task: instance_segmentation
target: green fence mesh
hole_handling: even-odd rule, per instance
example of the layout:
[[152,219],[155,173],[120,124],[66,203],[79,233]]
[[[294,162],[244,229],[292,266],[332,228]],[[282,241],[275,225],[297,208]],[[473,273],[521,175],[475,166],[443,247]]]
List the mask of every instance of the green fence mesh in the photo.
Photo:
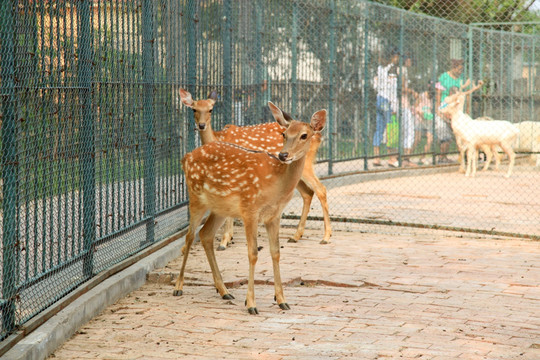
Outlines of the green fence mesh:
[[[381,157],[403,169],[408,160],[435,166],[446,152],[456,162],[457,145],[451,131],[447,149],[439,145],[444,136],[428,113],[437,113],[436,84],[453,63],[462,62],[463,79],[484,80],[484,87],[473,95],[465,109],[474,117],[485,116],[517,123],[537,120],[540,80],[537,72],[540,42],[534,21],[518,27],[487,25],[481,16],[467,18],[468,25],[369,2],[352,0],[242,1],[214,0],[116,0],[102,1],[64,0],[13,0],[0,2],[1,200],[0,338],[4,338],[32,317],[99,272],[186,226],[188,201],[179,159],[201,142],[194,129],[193,114],[181,105],[178,90],[185,87],[198,100],[217,90],[218,98],[213,115],[213,128],[220,129],[227,124],[248,125],[273,120],[264,105],[270,100],[304,122],[316,111],[326,107],[329,118],[324,141],[318,153],[316,171],[329,189],[330,215],[340,221],[372,221],[419,224],[515,233],[534,237],[540,235],[540,210],[538,161],[530,163],[528,157],[538,158],[539,147],[518,148],[523,159],[511,180],[494,171],[465,183],[443,174],[458,173],[456,168],[419,165],[409,172],[383,172],[381,177],[414,176],[389,190],[361,177],[381,168],[375,166],[374,138],[377,128],[377,69],[396,53],[397,105],[395,111],[396,130],[387,130],[379,149]],[[300,199],[295,198],[284,212],[290,218],[297,218],[301,210]],[[316,199],[311,214],[315,220],[323,214]],[[412,111],[411,120],[405,120],[407,108]],[[377,200],[389,194],[392,202]],[[531,133],[537,145],[540,134]],[[466,206],[458,200],[470,199]]]

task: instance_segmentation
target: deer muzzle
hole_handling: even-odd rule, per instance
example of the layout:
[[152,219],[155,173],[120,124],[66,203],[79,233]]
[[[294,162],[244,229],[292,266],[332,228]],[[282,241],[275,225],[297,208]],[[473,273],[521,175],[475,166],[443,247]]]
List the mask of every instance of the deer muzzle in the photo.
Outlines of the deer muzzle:
[[289,153],[287,152],[280,152],[278,155],[279,160],[285,163],[289,163],[292,162],[292,159],[289,158]]

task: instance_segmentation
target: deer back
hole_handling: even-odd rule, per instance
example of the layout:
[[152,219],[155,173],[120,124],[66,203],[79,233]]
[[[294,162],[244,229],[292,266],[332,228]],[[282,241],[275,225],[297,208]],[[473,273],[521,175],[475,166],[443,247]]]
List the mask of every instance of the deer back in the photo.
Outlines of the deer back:
[[240,126],[230,125],[224,128],[222,131],[214,132],[216,138],[220,141],[229,142],[247,148],[261,151],[265,151],[276,155],[283,148],[283,133],[286,128],[275,122],[274,122],[255,125],[238,127]]

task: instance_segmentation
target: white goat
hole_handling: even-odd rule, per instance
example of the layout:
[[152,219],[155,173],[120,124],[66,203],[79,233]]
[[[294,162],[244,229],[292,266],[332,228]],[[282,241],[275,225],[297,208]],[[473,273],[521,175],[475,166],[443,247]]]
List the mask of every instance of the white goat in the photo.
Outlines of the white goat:
[[467,95],[473,92],[481,87],[483,83],[481,81],[470,90],[464,92],[460,90],[454,94],[447,96],[440,108],[441,113],[450,115],[452,128],[455,134],[456,138],[460,138],[464,151],[467,151],[467,167],[465,175],[474,177],[476,172],[478,154],[477,149],[480,145],[498,146],[509,156],[509,166],[508,171],[505,177],[510,177],[514,166],[515,156],[512,146],[520,130],[508,121],[497,120],[489,121],[475,121],[468,115],[463,112],[463,104]]

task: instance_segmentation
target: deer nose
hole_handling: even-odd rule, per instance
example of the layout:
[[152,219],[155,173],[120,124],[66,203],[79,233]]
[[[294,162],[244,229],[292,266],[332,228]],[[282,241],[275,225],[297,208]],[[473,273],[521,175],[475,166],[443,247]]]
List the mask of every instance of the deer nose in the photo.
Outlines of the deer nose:
[[200,123],[198,124],[199,130],[205,130],[206,124],[204,123]]
[[281,161],[286,161],[288,157],[289,154],[287,153],[280,152],[278,156]]

